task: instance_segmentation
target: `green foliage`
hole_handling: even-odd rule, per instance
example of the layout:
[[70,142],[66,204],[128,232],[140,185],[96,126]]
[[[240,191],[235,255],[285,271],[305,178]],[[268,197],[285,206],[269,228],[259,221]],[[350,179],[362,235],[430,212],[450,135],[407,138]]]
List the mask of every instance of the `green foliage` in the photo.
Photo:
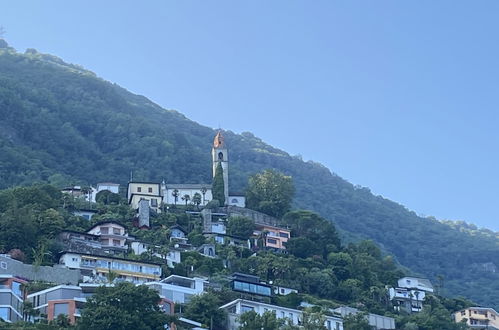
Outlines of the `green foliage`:
[[372,328],[369,324],[367,318],[367,313],[358,313],[356,314],[351,314],[344,317],[344,330],[372,330]]
[[[209,151],[215,131],[189,120],[176,111],[165,110],[143,97],[132,94],[120,87],[98,78],[94,73],[64,62],[56,57],[31,50],[21,55],[10,48],[1,48],[0,53],[0,189],[40,182],[48,182],[58,186],[74,184],[84,185],[101,181],[127,182],[132,168],[136,180],[161,181],[165,176],[172,182],[208,183],[211,179],[211,158]],[[439,285],[438,292],[447,295],[463,295],[483,305],[499,308],[499,273],[490,270],[498,267],[499,253],[498,234],[463,222],[439,221],[418,216],[401,205],[371,193],[369,189],[351,184],[320,164],[303,160],[271,146],[247,131],[239,135],[228,131],[223,135],[230,144],[230,188],[240,192],[246,188],[249,176],[268,168],[273,168],[292,177],[296,192],[292,207],[313,210],[334,222],[345,241],[358,241],[370,238],[394,257],[389,263],[399,263],[414,272],[428,277]],[[3,203],[4,193],[0,195],[0,249],[20,248],[27,253],[38,244],[38,229],[34,221],[37,216],[36,205],[26,206],[18,197],[19,207],[14,208]],[[67,225],[76,230],[83,226],[61,212]],[[34,204],[43,203],[44,194],[25,198]],[[59,210],[59,198],[51,198],[56,204],[42,208]],[[437,276],[443,276],[444,281],[439,281]],[[16,229],[11,228],[13,223],[18,224]],[[353,271],[347,267],[341,271]],[[269,205],[261,205],[264,210]]]
[[432,330],[436,329],[443,330],[463,330],[468,329],[465,323],[455,323],[452,316],[442,303],[441,298],[434,296],[427,296],[425,299],[423,309],[421,312],[409,315],[402,316],[397,320],[397,324],[403,329],[410,330],[414,329],[421,330]]
[[108,190],[102,190],[96,194],[96,198],[95,199],[97,203],[101,203],[105,205],[115,204],[119,204],[121,200],[122,199],[120,195],[112,192]]
[[213,200],[218,200],[219,202],[219,206],[224,206],[226,201],[225,200],[225,191],[223,173],[223,169],[221,163],[218,163],[218,164],[215,171],[215,175],[213,179],[212,190]]
[[290,208],[295,189],[292,180],[292,178],[274,170],[265,170],[264,172],[256,174],[250,177],[248,182],[248,186],[246,194],[246,205],[250,208],[279,218],[287,212]]
[[136,286],[130,283],[125,282],[117,284],[115,287],[99,287],[94,296],[88,299],[83,310],[82,317],[78,324],[78,329],[92,329],[96,330],[115,329],[164,329],[164,325],[168,322],[169,318],[158,306],[160,298],[156,292],[146,286]]
[[287,226],[291,229],[291,236],[296,238],[289,241],[290,253],[297,253],[302,257],[310,256],[317,254],[325,258],[329,252],[338,251],[340,244],[340,240],[337,232],[333,224],[329,221],[323,218],[314,212],[300,210],[298,211],[292,211],[285,214],[282,220],[283,224]]
[[205,326],[214,329],[224,329],[227,315],[223,310],[219,309],[221,302],[220,298],[215,294],[211,292],[203,293],[205,294],[192,296],[191,300],[185,305],[185,317],[200,322]]
[[276,317],[275,313],[267,311],[260,315],[253,311],[249,311],[244,313],[239,316],[239,322],[241,325],[238,330],[254,330],[258,329],[265,330],[280,330],[285,323],[285,320],[280,318]]
[[248,239],[253,233],[255,228],[255,224],[253,220],[249,218],[239,216],[229,217],[227,224],[227,234],[238,237],[244,239]]

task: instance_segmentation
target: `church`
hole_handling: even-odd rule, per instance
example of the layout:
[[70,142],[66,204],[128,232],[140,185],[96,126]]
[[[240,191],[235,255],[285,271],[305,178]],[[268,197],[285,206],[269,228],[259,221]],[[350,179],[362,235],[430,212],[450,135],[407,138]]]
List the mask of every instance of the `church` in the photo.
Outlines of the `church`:
[[[180,184],[168,184],[164,181],[160,183],[130,181],[128,184],[127,194],[128,202],[134,209],[139,207],[140,200],[147,200],[151,209],[157,212],[161,212],[160,208],[162,204],[168,205],[185,204],[185,197],[188,196],[188,203],[192,202],[193,197],[197,192],[201,197],[201,205],[204,206],[213,199],[212,190],[212,184],[192,184],[188,183]],[[220,130],[215,136],[211,152],[212,156],[212,176],[215,176],[216,169],[219,164],[222,166],[223,172],[225,199],[225,204],[231,206],[245,207],[245,196],[238,194],[230,194],[229,185],[229,164],[228,151],[223,134]]]

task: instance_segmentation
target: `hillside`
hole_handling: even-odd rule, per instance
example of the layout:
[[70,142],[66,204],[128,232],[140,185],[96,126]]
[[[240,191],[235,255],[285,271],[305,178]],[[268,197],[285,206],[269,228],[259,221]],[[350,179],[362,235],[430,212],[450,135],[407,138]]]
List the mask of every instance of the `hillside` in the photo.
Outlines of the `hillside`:
[[[42,181],[58,185],[70,183],[94,183],[100,181],[113,181],[125,184],[133,169],[134,179],[165,180],[170,183],[188,182],[197,183],[211,181],[210,156],[209,152],[214,130],[191,121],[178,112],[163,109],[142,96],[135,95],[116,85],[99,78],[93,73],[78,66],[67,64],[56,57],[29,50],[23,55],[8,48],[2,48],[0,54],[0,189]],[[430,218],[422,218],[397,203],[372,194],[367,188],[360,188],[342,179],[320,164],[303,161],[267,144],[250,133],[236,134],[229,131],[224,134],[229,144],[231,188],[242,191],[249,175],[267,168],[275,168],[293,177],[296,187],[295,206],[316,211],[333,222],[348,235],[374,239],[388,252],[394,255],[401,264],[416,273],[430,277],[448,295],[463,295],[484,305],[499,308],[499,272],[493,272],[499,265],[499,234],[462,223],[443,223]]]

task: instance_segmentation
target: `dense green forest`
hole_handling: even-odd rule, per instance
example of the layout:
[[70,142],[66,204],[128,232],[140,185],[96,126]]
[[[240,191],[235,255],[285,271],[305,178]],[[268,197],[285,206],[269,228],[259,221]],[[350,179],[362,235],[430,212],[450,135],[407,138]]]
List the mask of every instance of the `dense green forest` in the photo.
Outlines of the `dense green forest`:
[[[67,64],[55,56],[42,54],[30,48],[23,55],[4,45],[0,53],[0,189],[42,182],[48,182],[58,186],[69,184],[90,184],[102,181],[114,181],[125,185],[132,169],[136,179],[160,181],[164,178],[169,183],[190,182],[194,183],[211,182],[210,149],[215,131],[192,121],[176,111],[163,109],[142,96],[135,95],[116,85],[99,78],[93,73],[75,65]],[[499,234],[464,223],[440,222],[431,218],[421,218],[401,205],[371,193],[369,189],[353,185],[318,163],[307,162],[270,146],[250,133],[235,134],[227,130],[225,134],[230,154],[230,188],[236,191],[244,191],[248,176],[267,168],[276,169],[292,177],[296,189],[294,208],[313,210],[334,223],[345,239],[369,238],[378,243],[384,251],[394,256],[396,261],[416,274],[427,276],[447,295],[462,295],[484,305],[499,308],[499,272],[494,271],[499,265]]]

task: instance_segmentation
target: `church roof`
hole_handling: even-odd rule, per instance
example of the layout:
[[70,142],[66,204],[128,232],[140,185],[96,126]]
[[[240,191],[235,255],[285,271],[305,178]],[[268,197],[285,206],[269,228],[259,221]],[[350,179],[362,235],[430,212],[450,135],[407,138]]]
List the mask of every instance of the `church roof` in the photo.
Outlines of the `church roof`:
[[169,189],[201,189],[203,188],[210,189],[212,188],[212,184],[166,184],[166,188]]
[[214,139],[214,144],[213,142],[214,148],[221,148],[225,147],[225,144],[224,137],[221,132],[222,131],[218,131]]

